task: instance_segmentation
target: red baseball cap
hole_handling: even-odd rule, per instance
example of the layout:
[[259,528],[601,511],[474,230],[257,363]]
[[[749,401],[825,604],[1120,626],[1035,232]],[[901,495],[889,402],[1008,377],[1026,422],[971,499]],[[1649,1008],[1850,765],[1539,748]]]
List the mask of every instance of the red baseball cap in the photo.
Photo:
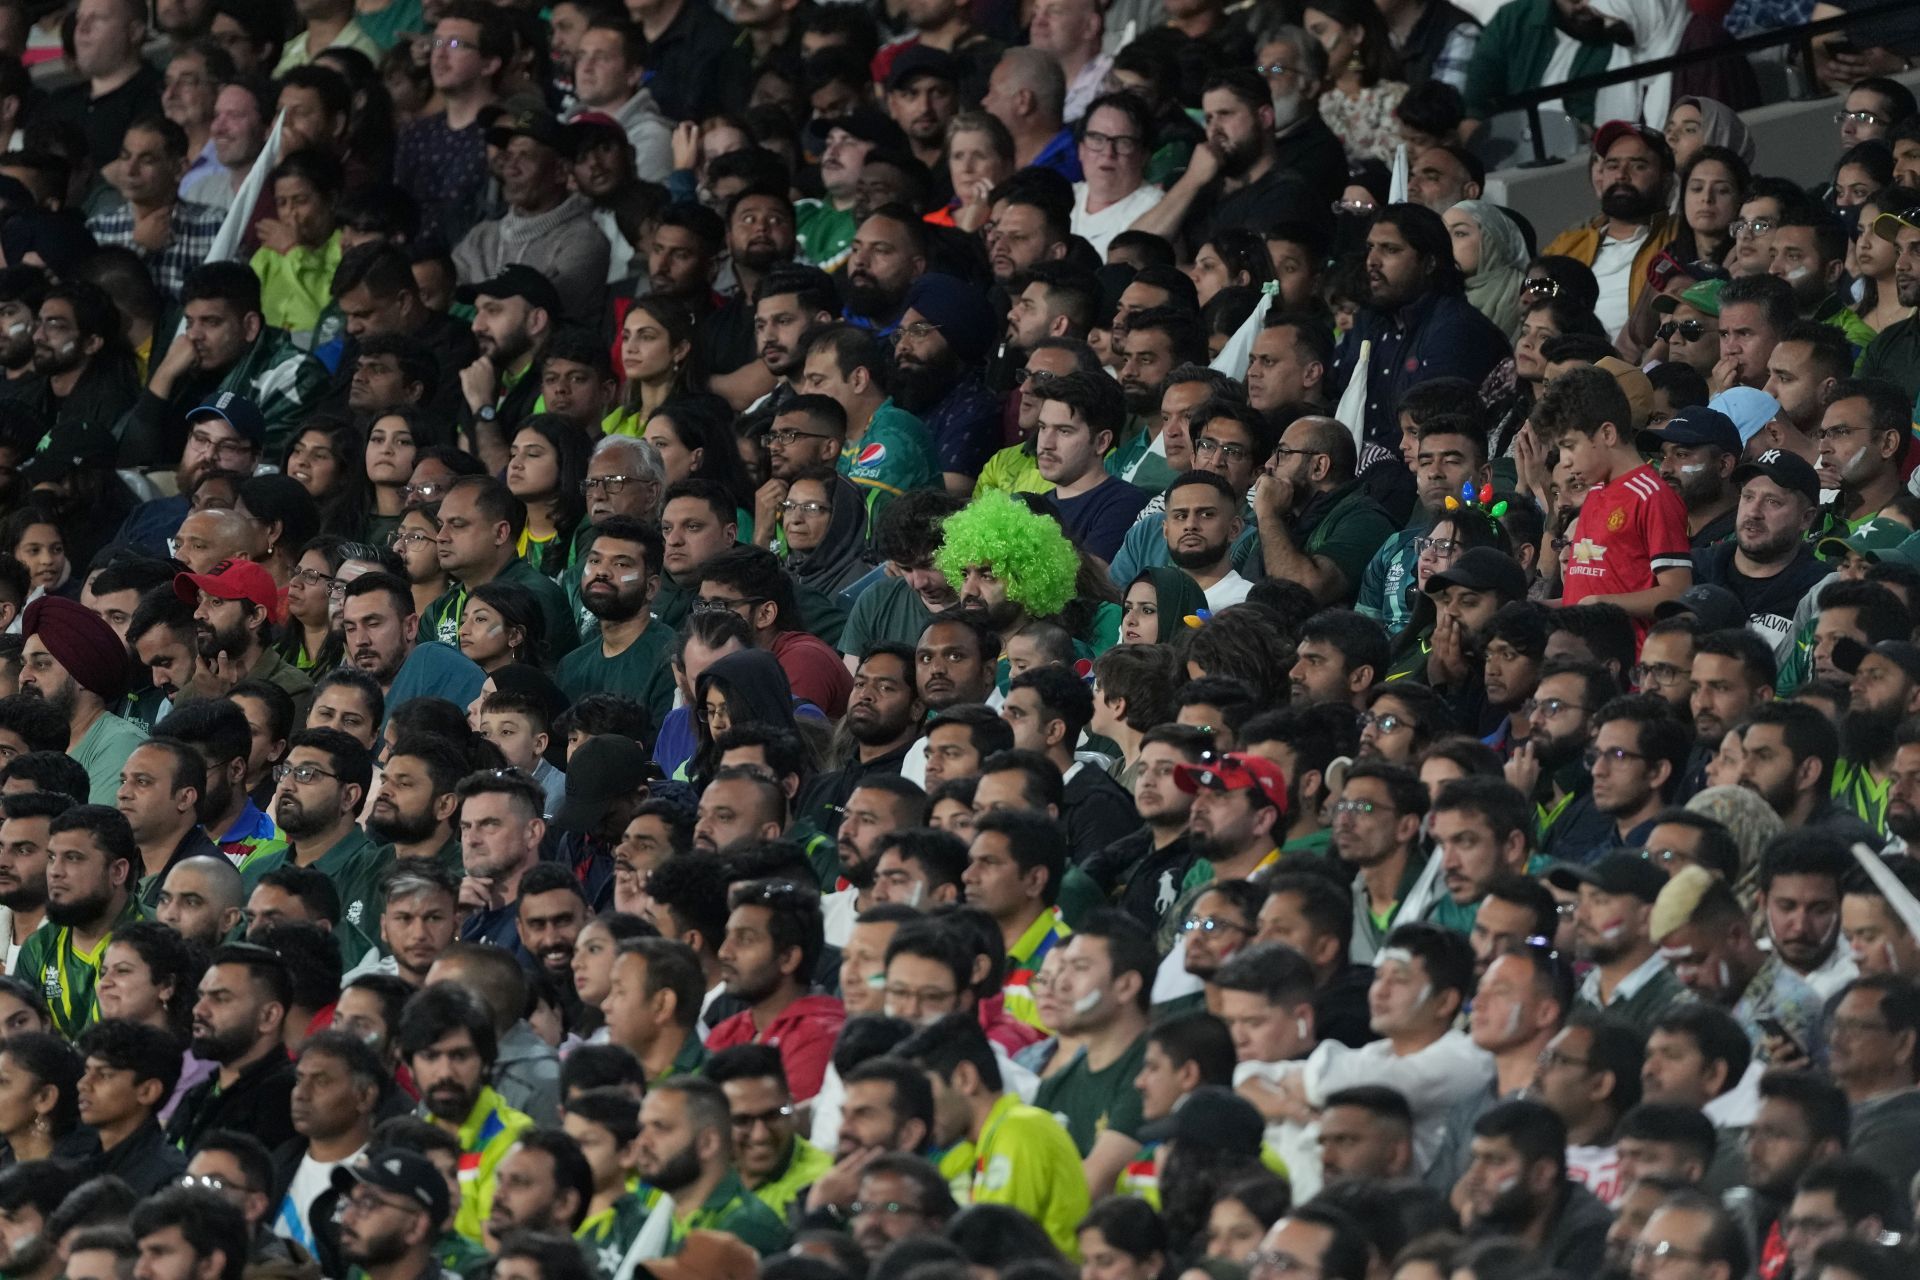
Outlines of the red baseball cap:
[[1288,784],[1280,766],[1265,757],[1247,753],[1225,753],[1197,764],[1183,763],[1175,766],[1174,779],[1179,790],[1190,793],[1203,789],[1230,791],[1253,788],[1284,816],[1288,810]]
[[219,562],[208,574],[179,573],[174,580],[175,595],[189,605],[196,604],[201,593],[223,600],[243,600],[260,606],[266,611],[269,621],[276,622],[281,618],[280,594],[277,585],[265,568],[251,561],[231,559]]

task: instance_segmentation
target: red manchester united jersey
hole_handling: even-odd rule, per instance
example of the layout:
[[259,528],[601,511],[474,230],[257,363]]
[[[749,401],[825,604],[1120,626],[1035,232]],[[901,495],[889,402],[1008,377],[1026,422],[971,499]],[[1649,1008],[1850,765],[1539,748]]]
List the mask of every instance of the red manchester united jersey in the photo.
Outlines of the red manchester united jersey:
[[1569,606],[1593,596],[1610,596],[1648,590],[1656,585],[1656,576],[1661,570],[1691,567],[1685,504],[1650,465],[1642,465],[1589,493],[1574,526],[1563,600]]

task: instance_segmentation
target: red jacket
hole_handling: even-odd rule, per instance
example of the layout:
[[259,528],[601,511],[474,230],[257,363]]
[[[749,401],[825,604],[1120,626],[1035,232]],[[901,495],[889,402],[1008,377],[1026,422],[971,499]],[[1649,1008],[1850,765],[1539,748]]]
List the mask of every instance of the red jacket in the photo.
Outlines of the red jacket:
[[794,1101],[809,1101],[820,1088],[835,1042],[847,1015],[844,1006],[837,998],[812,994],[795,1001],[768,1026],[764,1034],[758,1034],[750,1009],[735,1015],[715,1026],[705,1043],[711,1053],[741,1044],[758,1043],[778,1048]]

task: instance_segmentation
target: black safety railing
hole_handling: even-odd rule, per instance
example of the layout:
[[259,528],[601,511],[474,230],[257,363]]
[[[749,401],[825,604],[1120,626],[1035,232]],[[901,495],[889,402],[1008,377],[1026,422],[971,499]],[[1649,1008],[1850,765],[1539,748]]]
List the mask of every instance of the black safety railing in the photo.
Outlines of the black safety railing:
[[1731,57],[1789,45],[1799,47],[1809,86],[1814,86],[1812,44],[1817,38],[1850,29],[1871,18],[1898,13],[1913,16],[1915,0],[1889,0],[1832,18],[1767,31],[1609,71],[1569,79],[1556,84],[1528,89],[1496,100],[1488,117],[1518,111],[1526,113],[1534,158],[1522,167],[1538,167],[1558,162],[1558,158],[1547,154],[1540,110],[1545,103]]

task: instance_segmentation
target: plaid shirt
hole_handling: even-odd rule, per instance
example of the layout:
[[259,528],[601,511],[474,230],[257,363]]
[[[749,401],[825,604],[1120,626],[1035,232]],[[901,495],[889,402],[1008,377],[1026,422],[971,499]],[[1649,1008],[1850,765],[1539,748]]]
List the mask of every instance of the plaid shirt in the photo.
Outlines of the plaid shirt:
[[89,217],[87,227],[99,244],[130,247],[146,264],[157,288],[171,303],[179,303],[187,273],[206,260],[227,213],[223,209],[179,199],[170,212],[168,242],[159,252],[149,252],[134,243],[135,212],[129,204]]

